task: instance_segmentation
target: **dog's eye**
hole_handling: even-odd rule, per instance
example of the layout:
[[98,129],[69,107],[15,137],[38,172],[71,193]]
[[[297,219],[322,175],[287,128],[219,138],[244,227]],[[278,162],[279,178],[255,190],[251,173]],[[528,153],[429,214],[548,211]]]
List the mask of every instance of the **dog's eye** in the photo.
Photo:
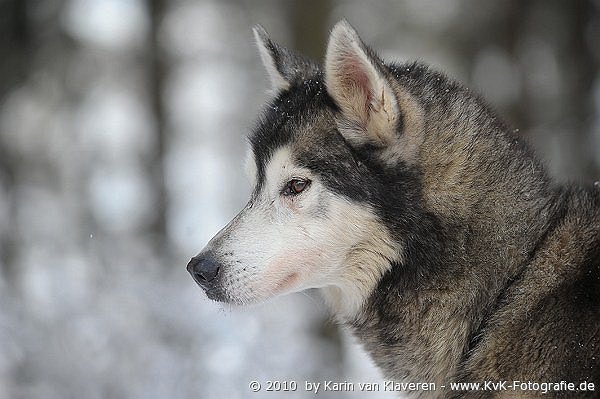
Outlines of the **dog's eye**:
[[296,195],[300,193],[306,189],[310,184],[310,180],[299,178],[294,178],[288,182],[285,186],[282,192],[283,196],[291,196]]

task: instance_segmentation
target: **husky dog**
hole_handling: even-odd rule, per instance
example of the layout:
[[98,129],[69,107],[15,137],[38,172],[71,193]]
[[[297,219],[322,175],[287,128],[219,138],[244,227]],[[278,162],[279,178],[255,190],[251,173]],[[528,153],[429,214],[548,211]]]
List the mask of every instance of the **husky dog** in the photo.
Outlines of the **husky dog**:
[[[600,190],[594,187],[565,187],[554,185],[528,147],[479,97],[461,85],[419,63],[385,63],[360,38],[349,24],[342,20],[332,29],[323,66],[274,43],[259,26],[254,33],[275,94],[250,136],[251,156],[247,168],[254,187],[249,203],[187,265],[188,270],[210,299],[243,305],[310,288],[318,288],[338,321],[350,328],[389,380],[434,383],[437,390],[412,392],[419,397],[533,397],[544,394],[542,390],[525,390],[517,383],[574,383],[575,391],[552,387],[545,397],[595,397],[600,389]],[[452,382],[482,383],[479,389],[449,387]]]

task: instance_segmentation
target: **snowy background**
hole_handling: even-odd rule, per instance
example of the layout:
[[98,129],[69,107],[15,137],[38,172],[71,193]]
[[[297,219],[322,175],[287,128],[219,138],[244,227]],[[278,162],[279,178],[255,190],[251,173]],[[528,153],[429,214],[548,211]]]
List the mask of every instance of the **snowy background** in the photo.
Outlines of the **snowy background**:
[[[357,346],[329,318],[326,310],[315,293],[294,294],[251,309],[234,309],[208,301],[184,269],[187,262],[244,205],[250,190],[242,171],[245,138],[267,96],[268,83],[252,39],[251,27],[260,22],[278,41],[321,60],[329,28],[345,16],[384,57],[400,60],[420,59],[437,66],[484,95],[532,143],[557,179],[593,182],[600,178],[600,1],[528,1],[428,0],[377,1],[59,0],[0,0],[0,281],[0,398],[182,398],[313,397],[302,389],[305,381],[379,381],[380,376]],[[300,383],[298,393],[250,393],[249,381],[294,380]],[[359,393],[336,393],[325,397],[365,397]]]

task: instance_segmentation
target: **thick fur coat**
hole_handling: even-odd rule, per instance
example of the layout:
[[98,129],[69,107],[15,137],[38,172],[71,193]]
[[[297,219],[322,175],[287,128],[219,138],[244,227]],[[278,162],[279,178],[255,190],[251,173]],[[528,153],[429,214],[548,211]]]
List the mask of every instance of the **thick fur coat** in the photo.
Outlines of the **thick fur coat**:
[[[263,60],[269,72],[275,95],[250,137],[252,151],[248,168],[256,186],[248,205],[190,263],[187,269],[212,299],[244,304],[307,288],[319,288],[337,319],[350,328],[386,376],[397,381],[434,382],[439,387],[454,382],[512,381],[595,383],[596,392],[548,392],[545,397],[596,397],[600,388],[600,188],[555,185],[527,145],[475,93],[420,63],[396,64],[383,62],[345,21],[338,23],[332,31],[323,67],[275,44],[260,27],[255,32]],[[461,391],[439,388],[435,391],[412,393],[422,397],[537,397],[541,391]]]

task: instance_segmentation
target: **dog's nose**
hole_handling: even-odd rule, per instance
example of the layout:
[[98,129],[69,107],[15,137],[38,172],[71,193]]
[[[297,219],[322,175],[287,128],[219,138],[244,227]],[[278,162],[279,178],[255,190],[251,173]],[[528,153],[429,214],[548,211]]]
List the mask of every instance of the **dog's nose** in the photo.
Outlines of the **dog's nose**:
[[218,275],[221,266],[211,257],[205,255],[192,258],[188,264],[187,267],[188,272],[192,275],[193,279],[203,288],[208,288]]

